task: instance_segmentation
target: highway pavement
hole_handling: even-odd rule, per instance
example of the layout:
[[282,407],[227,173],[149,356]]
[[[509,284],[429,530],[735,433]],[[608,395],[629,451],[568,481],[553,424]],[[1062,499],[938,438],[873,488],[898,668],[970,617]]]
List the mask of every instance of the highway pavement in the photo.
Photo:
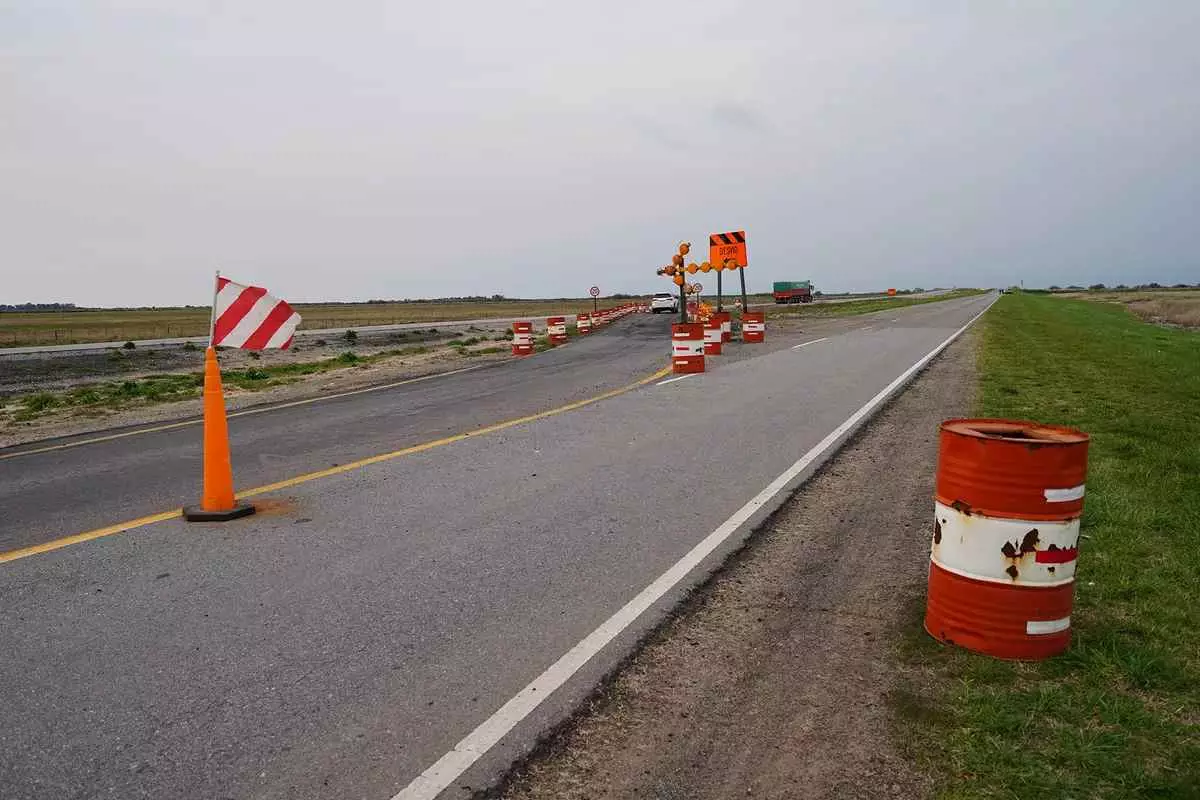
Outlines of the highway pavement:
[[[222,525],[165,520],[0,564],[0,795],[6,798],[176,797],[183,798],[366,798],[465,797],[496,778],[547,726],[560,719],[696,579],[772,508],[763,487],[793,485],[805,471],[777,480],[861,407],[991,303],[991,294],[818,323],[798,329],[769,328],[767,346],[732,345],[702,376],[643,380],[666,363],[668,318],[640,317],[526,361],[230,420],[238,486],[259,486],[339,464],[347,470],[301,480],[261,495],[262,514]],[[81,438],[0,452],[0,551],[25,548],[181,505],[198,492],[199,429],[192,425],[77,446]],[[607,638],[589,636],[709,535],[724,530],[724,543]],[[508,702],[547,685],[531,682],[550,667],[563,685],[539,706]],[[601,641],[595,652],[564,672],[559,658],[583,641]],[[429,446],[357,467],[348,463],[424,443]],[[535,413],[536,420],[496,425]]]

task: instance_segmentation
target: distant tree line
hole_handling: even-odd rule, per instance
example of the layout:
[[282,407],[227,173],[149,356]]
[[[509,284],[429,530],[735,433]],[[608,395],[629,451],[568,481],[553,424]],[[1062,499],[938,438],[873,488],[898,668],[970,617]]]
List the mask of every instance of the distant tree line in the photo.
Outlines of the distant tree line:
[[34,312],[57,311],[75,311],[79,310],[74,303],[36,303],[28,302],[20,304],[0,304],[0,312]]
[[1119,284],[1110,288],[1102,283],[1096,283],[1085,287],[1077,285],[1072,285],[1065,287],[1054,285],[1048,286],[1048,291],[1052,292],[1111,291],[1140,291],[1170,289],[1181,289],[1200,288],[1200,284],[1191,285],[1184,283],[1178,283],[1170,286],[1166,286],[1155,282],[1133,285]]

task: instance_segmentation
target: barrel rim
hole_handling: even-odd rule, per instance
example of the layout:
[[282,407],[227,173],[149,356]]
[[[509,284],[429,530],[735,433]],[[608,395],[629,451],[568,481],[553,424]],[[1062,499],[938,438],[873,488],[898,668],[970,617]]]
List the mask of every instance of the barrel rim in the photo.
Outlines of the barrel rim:
[[943,421],[940,426],[940,431],[985,441],[1003,441],[1020,444],[1036,444],[1044,446],[1087,444],[1090,440],[1089,434],[1071,427],[1037,422],[1033,421],[1003,418],[956,418]]

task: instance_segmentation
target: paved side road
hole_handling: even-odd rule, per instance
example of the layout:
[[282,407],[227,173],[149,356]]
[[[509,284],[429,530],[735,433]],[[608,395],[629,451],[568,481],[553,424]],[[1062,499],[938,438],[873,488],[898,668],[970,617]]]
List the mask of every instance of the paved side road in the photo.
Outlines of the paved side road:
[[[0,784],[6,797],[391,798],[753,497],[911,364],[984,308],[991,298],[967,298],[891,312],[817,340],[808,332],[774,337],[769,347],[743,350],[701,376],[642,388],[586,407],[304,484],[276,493],[266,513],[227,525],[190,526],[174,519],[0,566],[0,624],[7,640],[0,650]],[[534,712],[504,728],[497,745],[449,781],[445,797],[464,797],[493,780],[592,685],[679,595],[670,592],[579,669]],[[405,413],[402,399],[377,410],[389,423]],[[103,471],[95,470],[96,497],[109,493]],[[427,405],[406,412],[434,414]],[[121,490],[136,499],[136,484]]]

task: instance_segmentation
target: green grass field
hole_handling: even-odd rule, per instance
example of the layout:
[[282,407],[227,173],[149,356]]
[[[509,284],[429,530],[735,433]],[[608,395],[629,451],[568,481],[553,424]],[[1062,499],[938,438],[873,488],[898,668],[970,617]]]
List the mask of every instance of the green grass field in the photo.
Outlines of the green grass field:
[[936,775],[938,798],[1200,798],[1200,334],[1142,323],[1124,307],[1054,297],[1017,294],[1003,297],[981,321],[978,358],[982,381],[977,411],[981,416],[1021,418],[1076,426],[1092,435],[1071,647],[1065,655],[1039,663],[1007,663],[938,644],[922,632],[918,608],[901,649],[906,682],[894,698],[905,748]]
[[[144,309],[59,312],[0,312],[0,347],[136,340],[205,335],[209,324],[209,308]],[[472,302],[371,303],[336,305],[295,305],[302,318],[301,329],[351,328],[373,325],[432,322],[450,320],[505,318],[523,316],[538,317],[553,313],[582,313],[593,310],[591,299],[515,300]],[[601,310],[634,301],[599,300]]]
[[901,296],[856,300],[834,303],[819,303],[772,306],[766,309],[767,317],[798,318],[820,318],[855,315],[942,301],[984,293],[982,289],[959,289],[939,295],[928,297],[915,297]]

